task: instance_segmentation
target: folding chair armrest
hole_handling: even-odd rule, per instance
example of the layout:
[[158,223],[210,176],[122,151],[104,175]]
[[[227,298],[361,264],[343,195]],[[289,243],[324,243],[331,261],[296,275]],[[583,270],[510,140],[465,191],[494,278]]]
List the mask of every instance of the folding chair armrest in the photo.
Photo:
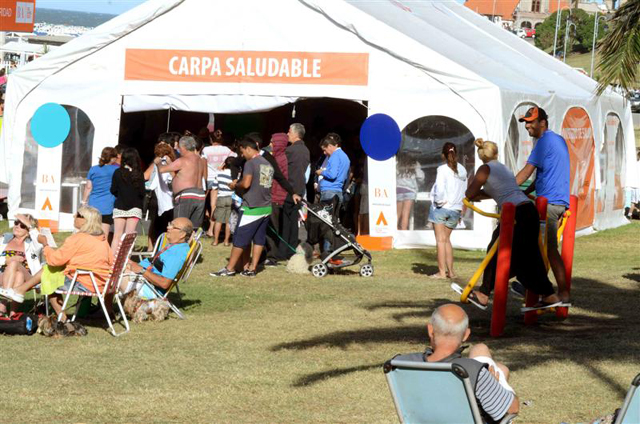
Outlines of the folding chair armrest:
[[130,256],[132,256],[130,257],[136,256],[140,259],[144,258],[151,257],[153,256],[153,252],[150,252],[147,251],[143,252],[132,252]]

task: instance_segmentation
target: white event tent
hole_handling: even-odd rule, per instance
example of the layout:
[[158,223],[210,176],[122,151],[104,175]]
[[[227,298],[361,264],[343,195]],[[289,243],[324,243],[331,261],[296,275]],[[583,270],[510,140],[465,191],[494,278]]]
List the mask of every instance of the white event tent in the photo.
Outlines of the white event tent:
[[[220,114],[259,113],[307,99],[330,98],[361,103],[369,116],[381,112],[393,117],[403,132],[401,152],[412,156],[424,172],[408,231],[396,230],[396,160],[367,160],[370,236],[391,240],[396,248],[436,244],[425,218],[442,144],[449,140],[459,145],[460,160],[471,172],[480,165],[472,146],[474,137],[497,141],[502,160],[515,171],[524,164],[533,144],[517,119],[533,104],[546,109],[551,129],[566,136],[572,158],[572,190],[580,199],[579,228],[587,231],[623,225],[623,189],[635,176],[634,135],[630,109],[621,96],[609,90],[599,98],[594,97],[595,82],[454,1],[344,0],[283,0],[271,1],[151,0],[106,23],[13,73],[8,87],[0,148],[0,180],[9,183],[9,210],[34,209],[39,217],[61,228],[69,228],[81,175],[104,147],[116,145],[122,132],[121,120],[128,114],[141,111],[166,110]],[[29,122],[40,105],[53,102],[64,106],[71,116],[71,132],[63,144],[52,149],[38,146],[30,132]],[[451,237],[455,247],[484,248],[494,225],[493,221],[467,211],[462,225]],[[480,206],[491,210],[493,203],[485,200]]]

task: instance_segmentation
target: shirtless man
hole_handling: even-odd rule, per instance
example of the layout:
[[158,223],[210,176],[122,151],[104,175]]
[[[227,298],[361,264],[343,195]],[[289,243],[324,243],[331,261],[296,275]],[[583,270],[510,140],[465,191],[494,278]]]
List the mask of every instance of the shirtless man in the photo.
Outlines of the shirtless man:
[[205,201],[205,194],[203,183],[207,177],[207,166],[196,152],[197,143],[193,137],[189,136],[180,137],[179,145],[180,158],[169,164],[165,165],[160,164],[161,157],[154,160],[160,173],[172,172],[176,173],[172,183],[172,188],[174,196],[174,218],[184,217],[190,219],[195,228],[200,227],[204,221]]

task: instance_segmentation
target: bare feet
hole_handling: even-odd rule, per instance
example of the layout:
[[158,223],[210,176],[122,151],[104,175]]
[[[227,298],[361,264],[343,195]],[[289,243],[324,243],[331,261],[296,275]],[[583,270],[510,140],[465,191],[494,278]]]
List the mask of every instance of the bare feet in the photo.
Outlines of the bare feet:
[[489,297],[485,294],[479,291],[474,291],[471,293],[474,293],[479,303],[483,305],[487,305],[489,301]]
[[449,278],[445,275],[439,274],[441,273],[437,273],[435,274],[429,275],[429,278],[436,279],[446,279]]

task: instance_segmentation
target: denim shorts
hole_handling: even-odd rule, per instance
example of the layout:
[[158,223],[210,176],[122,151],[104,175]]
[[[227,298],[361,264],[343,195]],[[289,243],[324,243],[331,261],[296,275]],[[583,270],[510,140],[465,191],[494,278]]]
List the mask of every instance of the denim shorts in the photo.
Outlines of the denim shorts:
[[414,192],[408,191],[410,192],[405,192],[397,193],[396,196],[396,200],[399,201],[412,200],[416,201],[417,194]]
[[460,211],[443,208],[437,208],[432,202],[429,212],[429,216],[428,221],[435,224],[442,224],[451,229],[455,229],[457,226],[460,219],[461,213]]
[[[82,292],[87,293],[94,292],[89,290],[79,281],[76,281],[75,285],[74,286],[74,292]],[[60,290],[67,291],[70,289],[72,280],[67,276],[65,276],[65,281],[63,286],[59,288]]]

